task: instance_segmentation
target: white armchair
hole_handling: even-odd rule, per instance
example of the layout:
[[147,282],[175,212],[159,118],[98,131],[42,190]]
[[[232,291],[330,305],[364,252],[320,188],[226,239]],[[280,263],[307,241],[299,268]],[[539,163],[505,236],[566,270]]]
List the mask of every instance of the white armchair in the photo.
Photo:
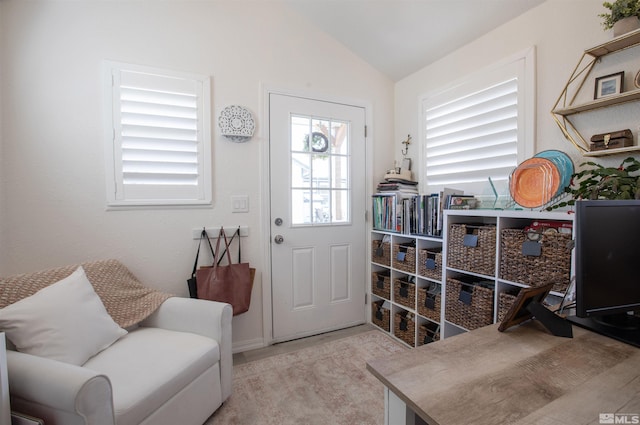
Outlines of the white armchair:
[[[74,425],[78,424],[117,425],[151,424],[156,425],[201,425],[231,395],[232,377],[231,322],[233,309],[228,304],[184,298],[172,297],[167,299],[150,315],[136,325],[129,328],[127,334],[80,366],[12,350],[7,351],[7,365],[12,409],[43,419],[47,425]],[[3,295],[3,285],[12,279],[0,280],[0,299]],[[89,271],[90,263],[87,267],[87,275],[93,284]]]

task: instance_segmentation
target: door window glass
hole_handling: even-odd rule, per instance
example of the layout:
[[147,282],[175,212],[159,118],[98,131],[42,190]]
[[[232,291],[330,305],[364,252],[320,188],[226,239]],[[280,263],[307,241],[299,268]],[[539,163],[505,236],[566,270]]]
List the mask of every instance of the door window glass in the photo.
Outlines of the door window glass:
[[350,222],[350,205],[349,146],[349,123],[307,116],[293,115],[291,119],[291,140],[290,145],[291,171],[291,215],[293,225],[311,225],[342,224]]

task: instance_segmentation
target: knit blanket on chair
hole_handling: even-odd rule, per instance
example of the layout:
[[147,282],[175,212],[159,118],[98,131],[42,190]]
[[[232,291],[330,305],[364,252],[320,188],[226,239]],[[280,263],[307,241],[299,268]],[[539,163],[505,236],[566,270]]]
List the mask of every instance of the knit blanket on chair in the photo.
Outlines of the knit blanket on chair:
[[[161,292],[145,286],[121,263],[117,260],[110,259],[81,264],[95,291],[102,301],[107,311],[120,327],[126,328],[137,324],[149,316],[167,299],[173,295]],[[0,309],[31,295],[39,290],[56,282],[68,276],[76,270],[80,265],[71,265],[37,272],[22,274],[0,279]]]

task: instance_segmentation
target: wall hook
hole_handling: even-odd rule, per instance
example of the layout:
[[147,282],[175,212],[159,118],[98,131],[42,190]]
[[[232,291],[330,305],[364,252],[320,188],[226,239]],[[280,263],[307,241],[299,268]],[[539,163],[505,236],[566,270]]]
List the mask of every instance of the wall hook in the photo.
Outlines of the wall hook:
[[411,137],[412,136],[408,135],[406,140],[401,142],[404,146],[405,145],[403,149],[401,149],[401,152],[403,156],[406,156],[408,152],[408,146],[410,145],[411,141]]

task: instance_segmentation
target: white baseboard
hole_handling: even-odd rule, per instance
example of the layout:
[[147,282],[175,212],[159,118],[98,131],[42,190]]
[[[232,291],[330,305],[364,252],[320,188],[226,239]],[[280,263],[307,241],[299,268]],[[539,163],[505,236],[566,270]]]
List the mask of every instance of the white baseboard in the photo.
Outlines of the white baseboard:
[[42,425],[45,423],[41,420],[22,413],[12,412],[11,415],[11,425]]
[[263,338],[258,338],[253,340],[233,342],[232,347],[232,351],[234,354],[246,351],[262,348],[266,346]]

